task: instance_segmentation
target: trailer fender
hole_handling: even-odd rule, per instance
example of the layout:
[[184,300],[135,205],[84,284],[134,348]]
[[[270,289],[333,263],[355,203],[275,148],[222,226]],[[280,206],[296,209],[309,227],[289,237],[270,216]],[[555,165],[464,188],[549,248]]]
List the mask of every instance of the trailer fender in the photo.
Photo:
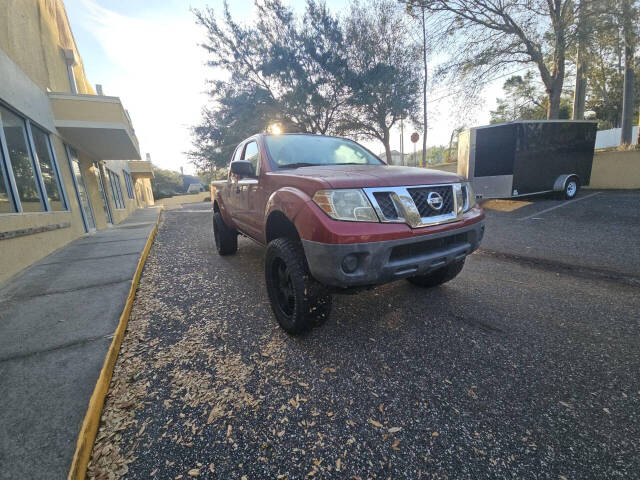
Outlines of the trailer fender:
[[553,191],[559,192],[563,192],[565,188],[567,182],[571,177],[575,177],[578,181],[579,183],[579,179],[578,175],[571,173],[573,174],[565,174],[561,175],[556,179],[553,187]]

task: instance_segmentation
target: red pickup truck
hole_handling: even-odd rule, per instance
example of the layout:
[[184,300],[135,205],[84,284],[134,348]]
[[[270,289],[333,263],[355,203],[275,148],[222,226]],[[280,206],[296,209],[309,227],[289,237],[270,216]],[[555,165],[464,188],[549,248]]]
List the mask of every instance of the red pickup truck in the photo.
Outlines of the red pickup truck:
[[431,170],[388,165],[358,143],[343,138],[306,134],[257,134],[238,144],[231,161],[227,180],[215,182],[213,229],[216,248],[220,256],[236,253],[238,233],[266,246],[265,263],[265,280],[273,311],[282,328],[291,333],[300,333],[327,318],[331,308],[331,294],[380,284],[403,278],[420,287],[434,287],[452,279],[462,270],[465,258],[478,247],[484,232],[484,212],[476,203],[470,185],[454,174]]

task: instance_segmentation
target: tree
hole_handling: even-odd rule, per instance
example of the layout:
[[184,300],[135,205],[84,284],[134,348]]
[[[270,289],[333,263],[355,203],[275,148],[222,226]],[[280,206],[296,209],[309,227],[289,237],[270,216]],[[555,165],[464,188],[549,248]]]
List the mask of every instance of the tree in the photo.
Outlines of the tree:
[[[504,82],[503,89],[505,96],[497,99],[497,109],[490,112],[490,123],[496,123],[507,122],[517,120],[540,120],[546,117],[548,98],[543,94],[535,83],[533,72],[527,71],[524,76],[516,75],[510,77]],[[571,108],[571,103],[569,97],[565,95],[561,100],[558,118],[562,119],[566,119],[570,118]]]
[[460,134],[467,128],[464,124],[453,129],[451,134],[448,148],[446,158],[446,162],[453,162],[454,157],[452,154],[455,150],[456,156],[455,154],[455,159],[457,162],[458,139]]
[[226,166],[229,162],[236,146],[247,136],[247,132],[255,133],[264,131],[272,122],[279,122],[287,129],[292,128],[287,118],[282,115],[277,104],[266,90],[251,83],[239,83],[234,85],[230,82],[218,81],[212,84],[211,94],[213,98],[212,104],[203,108],[201,124],[191,128],[194,148],[186,153],[198,171],[210,170],[213,165],[219,168]]
[[153,168],[154,176],[151,180],[151,185],[154,197],[154,198],[159,199],[172,196],[182,191],[183,187],[183,182],[180,174],[171,170],[162,169],[154,165]]
[[421,79],[418,66],[420,49],[409,36],[406,19],[397,3],[391,0],[374,0],[365,7],[358,2],[353,2],[343,25],[346,50],[347,69],[345,79],[349,97],[346,106],[345,116],[341,123],[342,130],[358,137],[377,139],[383,143],[387,157],[391,159],[390,138],[390,130],[401,118],[409,118],[419,125],[418,117],[420,104],[417,94]]
[[621,0],[621,7],[624,44],[624,54],[625,62],[622,113],[621,144],[631,144],[633,141],[632,136],[633,120],[635,108],[635,85],[634,64],[635,48],[637,40],[637,24],[633,21],[638,17],[637,9],[633,4],[633,0]]
[[255,2],[260,16],[256,26],[242,26],[233,20],[226,1],[224,5],[223,22],[218,21],[213,9],[195,10],[197,21],[207,29],[207,41],[203,46],[210,54],[209,66],[221,68],[229,73],[233,82],[241,82],[265,93],[271,102],[281,113],[285,111],[289,123],[296,131],[325,134],[331,131],[336,126],[336,114],[345,101],[343,84],[337,80],[344,69],[342,38],[338,23],[323,4],[318,4],[313,0],[308,0],[306,11],[301,21],[295,17],[293,11],[279,0],[263,0]]
[[503,83],[503,91],[505,96],[497,99],[497,106],[496,110],[490,112],[491,119],[490,123],[497,123],[523,119],[545,119],[546,111],[543,97],[537,87],[533,82],[533,75],[531,71],[527,71],[524,76],[516,75],[510,77]]
[[515,0],[507,2],[490,0],[421,0],[422,4],[432,13],[441,17],[439,23],[445,23],[449,35],[454,37],[455,53],[443,68],[453,78],[470,78],[479,86],[492,73],[503,70],[506,66],[516,64],[534,66],[538,71],[548,97],[546,117],[550,119],[559,118],[561,99],[565,77],[566,52],[573,39],[575,32],[574,18],[575,8],[573,0]]

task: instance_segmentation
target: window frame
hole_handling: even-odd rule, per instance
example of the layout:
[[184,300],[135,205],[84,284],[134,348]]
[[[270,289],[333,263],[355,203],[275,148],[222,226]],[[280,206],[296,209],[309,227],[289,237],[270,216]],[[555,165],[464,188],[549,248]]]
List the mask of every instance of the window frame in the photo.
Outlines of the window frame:
[[35,145],[35,141],[33,136],[32,122],[27,119],[27,131],[35,163],[37,167],[37,174],[39,177],[39,182],[43,195],[43,200],[47,208],[47,212],[62,212],[69,211],[69,205],[63,183],[61,180],[61,175],[53,146],[51,140],[50,132],[36,124],[33,125],[43,133],[45,137],[46,146],[50,155],[53,173],[58,187],[61,202],[64,207],[62,210],[52,210],[50,205],[46,188],[40,165],[41,161],[38,155]]
[[[24,212],[20,199],[7,142],[2,119],[0,115],[0,181],[4,182],[11,205],[14,211],[0,214],[0,215],[62,213],[70,211],[70,205],[62,177],[60,168],[51,137],[51,132],[41,125],[33,121],[4,102],[0,100],[0,106],[19,118],[22,122],[27,150],[33,171],[42,209],[40,212]],[[47,148],[51,159],[51,165],[59,190],[60,200],[64,207],[64,210],[51,210],[40,166],[40,162],[34,142],[32,126],[36,127],[44,134]]]
[[131,176],[129,172],[125,170],[122,170],[125,183],[125,186],[127,190],[128,197],[131,199],[135,199],[135,197],[133,189],[133,184]]
[[[64,147],[69,169],[70,169],[73,184],[78,204],[86,233],[87,233],[97,230],[97,225],[95,213],[88,192],[86,179],[80,167],[80,162],[77,150],[65,143],[63,143]],[[80,197],[80,192],[76,175],[72,164],[74,156],[78,162],[79,172],[84,185],[85,194],[87,195],[88,205],[90,213],[93,218],[93,227],[90,227],[86,214],[82,205],[82,201]]]
[[122,210],[126,208],[123,197],[119,175],[114,171],[106,167],[105,168],[105,172],[107,175],[112,193],[112,197],[115,209],[118,210]]

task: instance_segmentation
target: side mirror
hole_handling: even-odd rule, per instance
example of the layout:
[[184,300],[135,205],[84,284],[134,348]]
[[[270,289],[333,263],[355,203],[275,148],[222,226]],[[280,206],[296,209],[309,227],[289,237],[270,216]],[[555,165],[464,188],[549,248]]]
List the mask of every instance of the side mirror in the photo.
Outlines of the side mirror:
[[255,173],[253,165],[249,161],[243,160],[237,160],[232,162],[230,166],[231,172],[241,178],[244,177],[255,177]]

